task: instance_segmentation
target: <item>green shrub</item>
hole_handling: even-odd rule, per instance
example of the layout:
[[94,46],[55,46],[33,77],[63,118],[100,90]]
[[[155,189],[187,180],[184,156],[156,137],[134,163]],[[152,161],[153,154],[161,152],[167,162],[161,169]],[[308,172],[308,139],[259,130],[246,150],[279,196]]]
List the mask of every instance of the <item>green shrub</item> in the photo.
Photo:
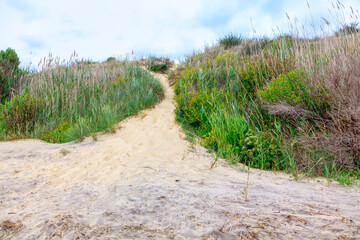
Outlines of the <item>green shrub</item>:
[[68,121],[65,121],[61,123],[54,129],[49,130],[48,132],[41,135],[40,138],[41,139],[47,142],[52,143],[60,143],[64,142],[64,140],[63,136],[66,130],[68,130],[71,125]]
[[292,104],[305,103],[309,102],[309,91],[306,84],[310,81],[310,77],[303,69],[299,69],[290,72],[287,74],[281,74],[279,77],[272,80],[265,86],[263,90],[259,91],[258,96],[263,100],[267,102],[278,103],[279,101],[283,101]]
[[40,102],[41,102],[38,98],[29,96],[25,91],[20,95],[16,95],[9,101],[2,105],[1,104],[0,115],[1,120],[5,123],[7,130],[13,132],[22,132],[33,127],[36,116],[40,106]]
[[187,104],[181,108],[183,112],[185,122],[195,128],[203,128],[208,125],[208,122],[207,115],[211,110],[211,101],[209,98],[209,96],[204,93],[196,92],[189,95],[191,95],[191,96]]
[[243,40],[243,37],[240,35],[232,33],[230,33],[220,38],[218,41],[220,45],[224,46],[225,49],[229,49],[230,48],[241,44]]
[[12,48],[7,48],[5,51],[3,50],[0,51],[0,102],[4,102],[9,96],[10,90],[16,80],[16,76],[19,71],[19,66],[20,62],[15,50],[11,49]]
[[157,64],[149,66],[149,68],[147,68],[151,71],[156,72],[167,72],[165,71],[169,69],[168,68],[167,64]]
[[108,62],[106,63],[114,61],[117,59],[114,57],[108,57],[106,61],[104,62]]

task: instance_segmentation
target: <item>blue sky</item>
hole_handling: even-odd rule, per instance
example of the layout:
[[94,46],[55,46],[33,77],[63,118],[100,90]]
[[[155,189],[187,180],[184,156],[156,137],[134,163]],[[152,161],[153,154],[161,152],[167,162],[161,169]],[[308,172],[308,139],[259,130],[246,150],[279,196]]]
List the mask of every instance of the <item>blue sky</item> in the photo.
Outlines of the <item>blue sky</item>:
[[[310,30],[311,15],[317,27],[322,21],[320,17],[324,17],[334,25],[334,18],[343,18],[333,10],[332,1],[326,0],[317,0],[309,1],[310,11],[307,5],[307,1],[299,0],[251,0],[135,0],[129,1],[117,0],[0,0],[0,49],[14,48],[20,57],[23,65],[37,65],[38,61],[50,53],[63,59],[68,59],[75,50],[79,57],[99,61],[106,60],[109,56],[124,57],[133,51],[138,55],[145,56],[152,55],[169,57],[175,59],[181,59],[192,51],[201,49],[205,44],[214,44],[218,38],[227,33],[232,32],[241,34],[245,36],[271,36],[280,32],[284,33],[288,32],[289,24],[286,14],[294,21],[295,17],[301,25],[305,25]],[[360,0],[344,0],[340,3],[350,12],[350,5],[355,10],[360,8]],[[357,19],[350,19],[346,16],[348,22],[353,22]]]

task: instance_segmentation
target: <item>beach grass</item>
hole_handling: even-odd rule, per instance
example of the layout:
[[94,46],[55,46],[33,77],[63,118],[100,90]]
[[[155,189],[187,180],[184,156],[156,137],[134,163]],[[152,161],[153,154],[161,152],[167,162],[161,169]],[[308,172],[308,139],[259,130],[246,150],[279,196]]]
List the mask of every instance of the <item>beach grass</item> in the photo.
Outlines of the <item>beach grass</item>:
[[[113,132],[118,122],[158,102],[163,96],[163,89],[159,81],[152,76],[148,71],[144,70],[135,62],[114,60],[101,63],[94,63],[87,61],[76,61],[74,56],[68,61],[60,61],[60,59],[46,58],[39,64],[39,70],[33,72],[24,79],[18,91],[19,98],[32,97],[36,109],[36,113],[31,120],[24,122],[22,116],[26,113],[18,112],[12,118],[5,122],[3,117],[0,123],[0,140],[9,140],[21,138],[39,138],[51,143],[61,143],[76,140],[100,131]],[[9,112],[17,107],[11,108],[13,100],[9,100],[1,108]],[[14,122],[14,118],[18,123],[15,127],[9,126],[10,121]]]

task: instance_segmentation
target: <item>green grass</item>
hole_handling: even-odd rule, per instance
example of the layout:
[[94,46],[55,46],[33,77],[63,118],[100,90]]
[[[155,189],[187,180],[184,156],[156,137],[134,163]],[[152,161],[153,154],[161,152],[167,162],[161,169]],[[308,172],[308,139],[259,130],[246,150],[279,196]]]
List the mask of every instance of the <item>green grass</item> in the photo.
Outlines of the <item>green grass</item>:
[[1,140],[8,140],[20,138],[39,138],[52,143],[61,143],[76,140],[100,131],[112,132],[119,121],[157,103],[163,96],[163,89],[159,81],[148,72],[135,63],[114,60],[105,63],[91,64],[80,62],[59,63],[49,59],[43,66],[41,70],[31,75],[21,88],[29,95],[35,96],[43,103],[38,111],[31,127],[21,131],[15,131],[5,126],[4,121],[0,121]]

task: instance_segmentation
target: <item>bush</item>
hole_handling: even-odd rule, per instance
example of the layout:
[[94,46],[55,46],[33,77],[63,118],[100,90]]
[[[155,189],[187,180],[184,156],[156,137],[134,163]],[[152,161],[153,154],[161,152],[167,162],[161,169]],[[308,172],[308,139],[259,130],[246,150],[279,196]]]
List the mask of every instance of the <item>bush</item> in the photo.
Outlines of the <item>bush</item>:
[[15,132],[22,132],[33,127],[36,116],[40,106],[40,100],[34,97],[29,96],[25,91],[20,95],[15,95],[12,99],[1,106],[0,113],[0,118],[5,124],[8,131]]
[[46,133],[41,135],[40,138],[45,141],[51,143],[60,143],[64,142],[63,136],[66,131],[68,130],[71,125],[68,121],[65,121],[61,123],[54,129],[52,129]]
[[235,46],[240,45],[243,40],[243,37],[241,35],[233,34],[235,33],[230,33],[220,38],[218,41],[220,45],[224,46],[225,49],[228,49]]
[[11,49],[12,48],[7,48],[6,51],[2,50],[0,52],[0,102],[4,102],[9,96],[10,90],[14,83],[16,76],[16,75],[19,71],[19,66],[20,62],[15,50]]
[[165,71],[169,69],[168,68],[167,64],[157,64],[149,66],[149,68],[147,68],[151,71],[156,72],[163,72],[161,73],[167,72]]
[[286,102],[290,104],[295,104],[304,102],[308,102],[309,92],[305,84],[310,80],[310,76],[304,71],[300,69],[297,70],[292,71],[287,74],[281,74],[279,77],[272,80],[265,86],[263,90],[259,91],[258,95],[262,99],[267,102],[278,103],[276,102],[282,101]]
[[114,57],[110,57],[106,59],[108,60],[104,61],[108,63],[109,62],[115,61],[117,59]]
[[189,125],[193,127],[198,129],[201,128],[205,128],[209,125],[208,122],[207,114],[211,111],[211,103],[210,96],[207,95],[203,93],[197,92],[189,94],[192,95],[186,105],[182,107],[182,110],[185,122]]

